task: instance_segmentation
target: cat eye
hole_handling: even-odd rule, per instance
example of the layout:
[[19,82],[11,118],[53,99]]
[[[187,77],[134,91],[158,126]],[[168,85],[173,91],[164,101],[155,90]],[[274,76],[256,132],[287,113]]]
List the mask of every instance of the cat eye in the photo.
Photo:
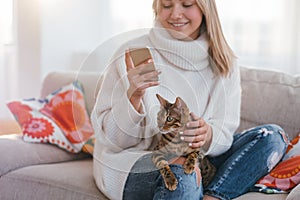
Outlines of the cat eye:
[[173,118],[170,116],[167,117],[167,122],[169,122],[173,121]]

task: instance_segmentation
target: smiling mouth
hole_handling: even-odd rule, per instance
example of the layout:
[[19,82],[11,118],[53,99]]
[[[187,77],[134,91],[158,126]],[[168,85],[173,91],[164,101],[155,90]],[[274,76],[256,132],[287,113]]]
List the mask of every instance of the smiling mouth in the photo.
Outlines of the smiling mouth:
[[170,25],[176,28],[179,28],[184,26],[188,24],[188,22],[182,23],[173,23],[169,22]]

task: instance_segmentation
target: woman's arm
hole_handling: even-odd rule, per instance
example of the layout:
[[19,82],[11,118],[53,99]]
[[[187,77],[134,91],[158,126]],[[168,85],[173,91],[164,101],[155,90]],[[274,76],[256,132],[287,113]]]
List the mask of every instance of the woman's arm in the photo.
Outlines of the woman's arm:
[[95,106],[91,114],[91,120],[97,136],[102,137],[102,140],[106,142],[107,145],[111,145],[119,149],[125,149],[137,145],[141,140],[140,134],[144,131],[142,124],[145,114],[141,114],[136,111],[130,102],[127,96],[128,82],[127,78],[126,67],[122,61],[123,57],[111,64],[105,73],[103,81],[96,100]]
[[143,63],[137,66],[134,66],[133,61],[130,55],[130,52],[127,50],[125,53],[125,61],[126,65],[127,77],[129,81],[129,87],[127,91],[127,95],[131,103],[137,112],[141,113],[142,111],[142,98],[143,98],[147,88],[153,87],[159,85],[157,76],[161,73],[157,70],[154,70],[150,72],[142,74],[141,74],[149,65],[150,63],[154,64],[152,59],[148,59]]
[[160,72],[156,70],[152,72],[146,73],[141,75],[140,72],[145,67],[148,62],[154,62],[151,60],[146,63],[136,67],[134,66],[128,51],[123,56],[111,64],[105,74],[101,89],[100,89],[95,106],[91,116],[95,131],[104,137],[108,143],[120,150],[129,148],[138,145],[143,138],[145,129],[144,118],[146,115],[142,99],[147,88],[159,85],[158,81],[148,81],[158,76]]

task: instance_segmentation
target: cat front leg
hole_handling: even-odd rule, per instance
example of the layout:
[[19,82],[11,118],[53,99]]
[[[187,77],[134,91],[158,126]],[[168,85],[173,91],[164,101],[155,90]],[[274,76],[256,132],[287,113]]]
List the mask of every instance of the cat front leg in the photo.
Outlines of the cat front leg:
[[169,165],[168,161],[164,158],[163,154],[162,154],[158,152],[154,152],[152,156],[152,160],[155,166],[159,169],[165,184],[166,188],[172,191],[176,190],[178,183],[178,181],[176,177],[169,166]]
[[171,191],[172,191],[176,190],[178,183],[178,181],[174,174],[171,170],[169,166],[170,165],[165,165],[164,167],[160,169],[160,172],[163,178],[166,188],[170,190]]
[[189,154],[188,155],[185,161],[183,166],[184,170],[184,171],[186,174],[190,174],[194,171],[196,163],[197,163],[198,157],[199,152],[193,152]]

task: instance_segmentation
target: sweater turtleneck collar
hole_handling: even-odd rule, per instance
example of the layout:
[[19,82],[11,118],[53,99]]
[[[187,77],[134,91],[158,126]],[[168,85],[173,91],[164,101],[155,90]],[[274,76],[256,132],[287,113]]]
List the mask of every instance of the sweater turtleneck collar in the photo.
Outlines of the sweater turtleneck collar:
[[154,49],[170,63],[180,68],[187,70],[194,71],[198,71],[203,69],[209,66],[209,59],[208,48],[207,35],[204,31],[197,39],[193,40],[180,40],[173,38],[167,30],[161,26],[161,25],[156,19],[154,27],[150,30],[149,37]]

